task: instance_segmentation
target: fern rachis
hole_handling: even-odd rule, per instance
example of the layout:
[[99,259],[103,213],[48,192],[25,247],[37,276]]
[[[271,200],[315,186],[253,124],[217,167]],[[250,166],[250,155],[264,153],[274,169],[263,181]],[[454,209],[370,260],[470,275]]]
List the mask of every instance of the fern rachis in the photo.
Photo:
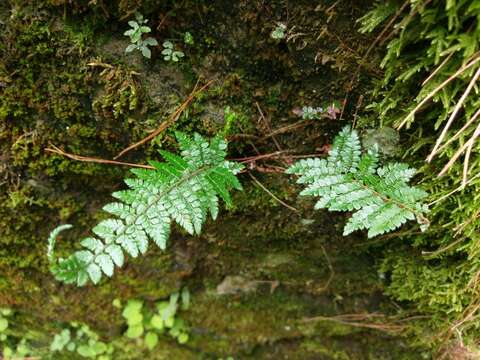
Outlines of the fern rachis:
[[428,226],[428,221],[424,215],[429,209],[420,202],[428,195],[422,190],[408,185],[409,180],[413,177],[416,171],[401,163],[391,163],[379,168],[379,156],[376,148],[371,149],[362,155],[360,140],[356,131],[346,126],[337,136],[327,159],[311,159],[301,160],[288,169],[286,173],[299,175],[298,183],[309,185],[300,193],[304,196],[316,196],[320,198],[315,205],[315,209],[327,208],[332,211],[355,211],[343,230],[345,236],[356,230],[367,229],[369,238],[393,230],[410,220],[417,220],[423,229]]
[[54,255],[55,239],[59,232],[71,226],[63,225],[54,230],[49,237],[48,256],[52,264],[52,271],[58,280],[83,286],[90,278],[95,284],[99,282],[103,274],[112,277],[115,266],[121,267],[124,262],[124,251],[134,258],[147,251],[150,238],[164,251],[170,232],[171,221],[174,221],[191,234],[199,234],[208,214],[215,220],[218,214],[218,197],[222,198],[227,204],[231,204],[229,190],[233,188],[241,190],[241,186],[235,175],[241,169],[241,165],[225,161],[227,144],[217,136],[209,143],[196,133],[193,140],[178,132],[177,137],[182,151],[180,156],[164,151],[159,151],[166,161],[163,163],[151,161],[154,170],[140,169],[131,170],[136,177],[124,180],[130,189],[112,193],[120,201],[108,204],[103,209],[115,217],[101,222],[91,230],[96,236],[83,239],[80,244],[85,248],[76,252],[66,259],[61,259],[57,262]]

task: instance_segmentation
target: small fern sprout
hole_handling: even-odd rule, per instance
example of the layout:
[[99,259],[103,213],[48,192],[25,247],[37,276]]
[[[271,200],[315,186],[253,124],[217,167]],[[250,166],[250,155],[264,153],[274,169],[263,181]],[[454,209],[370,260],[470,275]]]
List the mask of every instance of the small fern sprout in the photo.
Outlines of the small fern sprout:
[[113,276],[115,266],[122,267],[126,253],[134,258],[146,253],[150,240],[165,251],[173,220],[191,235],[199,235],[209,213],[215,221],[219,211],[218,203],[220,197],[228,205],[232,204],[229,192],[233,189],[242,190],[241,185],[235,175],[242,169],[242,165],[225,160],[227,144],[222,138],[216,137],[209,142],[196,133],[191,139],[182,133],[175,133],[181,150],[181,156],[165,151],[159,150],[165,162],[150,161],[154,169],[133,169],[134,178],[127,178],[125,182],[129,188],[112,194],[118,201],[106,205],[102,209],[113,216],[101,222],[92,229],[93,235],[81,240],[82,249],[65,258],[56,259],[54,252],[55,240],[61,230],[69,229],[72,225],[62,225],[53,230],[49,236],[47,253],[51,266],[51,270],[57,280],[82,286],[90,280],[96,285],[101,279],[103,274],[109,277]]
[[407,185],[416,171],[405,164],[399,163],[391,163],[379,168],[379,158],[378,149],[374,147],[363,154],[358,133],[346,126],[336,137],[327,159],[312,158],[299,161],[289,168],[285,173],[299,175],[298,183],[309,185],[299,194],[303,196],[315,196],[320,198],[316,204],[315,209],[325,208],[332,211],[349,211],[354,212],[344,228],[344,235],[348,235],[354,231],[364,229],[368,230],[368,237],[372,237],[395,230],[409,220],[417,220],[423,232],[428,226],[429,222],[425,215],[428,211],[428,207],[421,202],[427,195],[423,190]]

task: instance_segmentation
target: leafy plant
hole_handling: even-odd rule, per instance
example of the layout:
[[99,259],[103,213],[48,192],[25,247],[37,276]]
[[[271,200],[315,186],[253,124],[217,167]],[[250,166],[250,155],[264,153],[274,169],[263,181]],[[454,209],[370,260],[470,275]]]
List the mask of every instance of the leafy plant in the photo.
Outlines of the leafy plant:
[[11,335],[16,333],[10,329],[10,323],[9,318],[13,315],[13,311],[8,308],[0,308],[0,342],[2,345],[2,353],[3,359],[22,359],[33,353],[33,351],[29,345],[27,339],[25,335],[19,339],[16,335]]
[[287,27],[285,24],[278,22],[274,30],[272,31],[270,35],[272,39],[279,40],[283,39],[286,37],[286,33]]
[[94,358],[98,360],[109,360],[114,350],[111,345],[101,341],[96,333],[90,329],[87,325],[74,322],[70,324],[74,332],[73,334],[70,328],[65,328],[59,333],[55,335],[50,345],[50,351],[54,353],[64,351],[75,352],[82,357],[87,358]]
[[148,46],[157,46],[158,44],[157,40],[151,37],[143,38],[143,34],[152,32],[150,26],[144,25],[149,21],[143,18],[142,14],[136,13],[136,21],[132,20],[128,22],[131,28],[131,29],[125,31],[124,35],[130,37],[131,44],[126,47],[126,54],[136,50],[140,51],[145,58],[151,58],[151,51]]
[[[419,164],[423,188],[429,192],[431,200],[431,211],[429,216],[434,224],[428,233],[402,235],[403,248],[399,250],[398,243],[386,247],[382,267],[389,280],[386,293],[394,299],[405,303],[405,310],[427,316],[410,327],[413,341],[445,353],[441,357],[455,357],[456,353],[448,354],[453,345],[461,343],[463,349],[476,349],[480,335],[479,305],[480,265],[479,256],[480,204],[478,195],[480,191],[480,157],[478,137],[480,126],[480,103],[478,95],[478,81],[480,77],[480,0],[411,0],[406,2],[391,1],[379,2],[361,21],[363,31],[377,30],[374,36],[383,39],[385,47],[381,64],[384,70],[384,77],[377,85],[369,105],[372,115],[361,120],[371,126],[390,126],[409,129],[404,138],[404,156]],[[427,338],[423,337],[426,331],[433,335]]]
[[94,236],[85,238],[81,242],[83,249],[76,252],[66,259],[56,259],[54,252],[55,240],[61,230],[69,229],[70,225],[59,226],[51,232],[48,242],[47,254],[51,264],[51,270],[57,280],[82,286],[90,279],[95,285],[99,282],[103,273],[109,277],[113,275],[115,266],[121,267],[124,262],[124,251],[134,258],[147,251],[149,239],[153,240],[163,251],[166,247],[172,221],[176,222],[191,235],[199,234],[209,212],[214,220],[218,214],[218,197],[222,198],[227,205],[231,205],[229,190],[233,188],[241,190],[241,185],[235,176],[243,166],[225,160],[227,144],[223,139],[216,137],[209,142],[196,133],[192,139],[182,133],[176,133],[182,156],[159,150],[166,162],[149,161],[155,169],[135,169],[131,171],[136,177],[124,180],[130,189],[112,193],[120,201],[108,204],[102,209],[115,217],[101,222],[92,229]]
[[128,327],[125,333],[126,337],[133,339],[139,338],[145,333],[144,341],[146,346],[151,350],[158,344],[158,335],[167,334],[175,339],[181,344],[186,343],[189,337],[188,332],[188,328],[183,320],[177,317],[179,308],[187,310],[189,306],[189,293],[187,288],[184,288],[181,293],[172,293],[168,301],[162,301],[156,304],[157,312],[153,313],[143,308],[143,302],[139,300],[129,300],[126,305],[121,315],[126,319]]
[[314,209],[326,208],[332,211],[356,211],[347,223],[344,229],[344,235],[348,235],[354,231],[367,228],[369,238],[396,229],[407,221],[416,219],[423,230],[428,226],[428,221],[424,215],[429,209],[420,202],[428,195],[423,191],[407,184],[416,171],[401,163],[392,163],[382,167],[378,166],[379,158],[378,151],[375,147],[362,155],[358,133],[346,126],[337,136],[327,159],[314,158],[299,161],[287,170],[287,173],[299,175],[298,183],[309,185],[300,194],[304,196],[315,196],[320,197]]
[[191,46],[194,45],[194,40],[193,35],[189,32],[188,31],[184,33],[184,43]]
[[311,106],[303,106],[302,109],[297,111],[297,114],[306,120],[310,120],[326,118],[330,119],[335,120],[340,112],[337,103],[332,103],[324,107],[317,107],[315,108]]
[[184,52],[180,51],[174,49],[174,45],[173,43],[169,41],[165,41],[163,44],[164,50],[162,51],[162,55],[164,55],[164,60],[166,61],[170,61],[177,62],[182,58],[184,57]]
[[302,118],[306,120],[309,120],[318,119],[323,112],[323,108],[321,107],[314,108],[310,106],[304,106],[301,111],[302,113]]
[[397,128],[410,127],[419,119],[424,120],[437,131],[441,128],[427,157],[429,163],[436,157],[448,159],[439,174],[444,175],[463,155],[463,167],[461,176],[463,188],[469,184],[470,174],[476,174],[480,163],[477,153],[478,146],[477,141],[480,134],[480,115],[477,86],[480,75],[480,30],[479,21],[480,1],[476,0],[413,0],[405,2],[400,8],[400,3],[389,1],[379,5],[360,19],[362,32],[371,32],[396,12],[398,19],[391,34],[398,34],[389,41],[386,53],[380,65],[385,69],[385,77],[377,89],[377,93],[382,95],[382,100],[370,104],[369,108],[375,110],[381,120],[388,124],[393,123]]

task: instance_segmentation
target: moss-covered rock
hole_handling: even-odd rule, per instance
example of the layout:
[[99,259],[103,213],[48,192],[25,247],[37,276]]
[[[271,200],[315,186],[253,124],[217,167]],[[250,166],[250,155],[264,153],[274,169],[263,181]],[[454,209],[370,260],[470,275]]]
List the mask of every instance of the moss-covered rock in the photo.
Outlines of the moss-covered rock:
[[[65,234],[58,245],[65,254],[76,246],[72,239],[85,235],[90,227],[105,216],[99,210],[128,173],[125,168],[72,160],[45,150],[56,146],[72,154],[109,159],[158,128],[188,96],[198,79],[216,81],[193,100],[183,114],[160,136],[119,159],[139,163],[157,157],[157,147],[176,148],[171,132],[177,129],[211,135],[222,132],[231,139],[231,157],[240,158],[290,149],[297,154],[320,152],[341,125],[339,120],[309,122],[301,125],[292,108],[342,99],[359,58],[357,53],[367,47],[366,39],[355,33],[355,20],[367,2],[302,1],[292,5],[282,1],[199,2],[149,1],[80,1],[75,3],[53,0],[40,5],[33,1],[16,1],[0,5],[1,34],[0,61],[0,305],[16,309],[13,338],[20,338],[22,328],[36,331],[31,344],[46,347],[49,339],[72,321],[86,322],[117,348],[115,359],[215,359],[231,357],[243,359],[395,359],[416,358],[396,336],[328,320],[309,322],[309,318],[350,313],[394,312],[394,307],[381,296],[382,282],[378,275],[375,254],[357,238],[341,238],[340,233],[344,216],[312,211],[311,202],[297,199],[294,184],[283,175],[264,171],[286,167],[290,160],[279,158],[247,163],[249,171],[270,191],[299,209],[297,213],[280,204],[247,175],[240,175],[246,191],[235,195],[233,209],[223,209],[219,222],[209,223],[202,236],[193,239],[176,230],[165,253],[152,249],[143,259],[129,259],[127,265],[110,281],[80,289],[59,284],[49,275],[45,240],[50,230],[63,221],[77,224],[70,237]],[[165,336],[151,353],[143,342],[124,339],[125,323],[112,303],[116,299],[142,298],[150,303],[165,298],[187,285],[193,298],[191,308],[180,314],[190,325],[191,339],[184,346]],[[150,62],[137,55],[124,55],[125,40],[121,35],[135,10],[143,11],[157,40],[173,39],[187,53],[181,64],[167,64],[155,48]],[[276,41],[269,36],[277,21],[287,23],[289,41]],[[217,291],[227,278],[237,280],[235,290]],[[182,36],[186,30],[194,34],[195,46],[183,45]],[[269,135],[273,131],[293,124],[297,127]],[[344,117],[355,109],[348,103]],[[229,124],[226,113],[234,114]]]

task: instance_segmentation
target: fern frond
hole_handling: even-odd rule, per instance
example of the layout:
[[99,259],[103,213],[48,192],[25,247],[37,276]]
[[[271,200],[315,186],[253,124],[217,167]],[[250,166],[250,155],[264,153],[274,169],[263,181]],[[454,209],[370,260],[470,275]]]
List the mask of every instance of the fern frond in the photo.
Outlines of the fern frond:
[[347,223],[344,229],[344,235],[348,235],[354,231],[364,229],[368,230],[368,236],[373,237],[394,230],[402,225],[408,220],[417,219],[423,231],[428,225],[428,221],[424,215],[429,209],[421,202],[427,195],[423,190],[407,185],[416,172],[403,163],[391,163],[379,168],[379,156],[376,146],[362,155],[360,140],[357,132],[346,126],[337,136],[327,159],[307,159],[299,161],[289,168],[285,173],[298,175],[298,183],[308,185],[299,195],[319,197],[314,209],[326,208],[332,211],[356,211]]
[[181,150],[181,156],[164,151],[159,151],[166,162],[150,161],[155,170],[145,169],[132,169],[135,177],[124,180],[129,189],[116,192],[111,195],[119,201],[107,204],[102,209],[114,217],[101,222],[92,229],[94,236],[83,239],[80,243],[84,249],[76,252],[66,259],[55,260],[53,251],[56,238],[59,232],[71,226],[62,225],[51,232],[48,244],[48,256],[52,264],[52,272],[58,280],[83,286],[89,279],[96,285],[104,275],[112,277],[115,267],[122,267],[126,253],[134,258],[147,252],[150,239],[164,251],[170,234],[171,224],[174,221],[192,235],[200,233],[209,213],[214,220],[218,214],[218,203],[220,197],[229,205],[231,204],[230,189],[242,190],[241,185],[235,175],[242,169],[242,165],[225,161],[227,145],[225,141],[218,137],[209,142],[196,133],[192,139],[181,133],[176,134]]

